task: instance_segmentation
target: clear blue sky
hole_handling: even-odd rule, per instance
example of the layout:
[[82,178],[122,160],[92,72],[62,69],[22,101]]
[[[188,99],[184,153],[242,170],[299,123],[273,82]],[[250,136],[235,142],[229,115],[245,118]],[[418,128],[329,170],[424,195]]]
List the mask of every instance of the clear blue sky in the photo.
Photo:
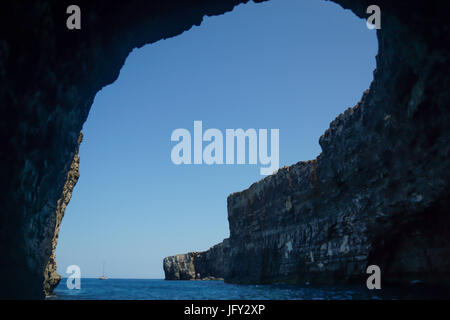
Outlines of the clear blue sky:
[[372,80],[377,46],[375,30],[367,30],[364,21],[333,3],[315,0],[273,0],[266,3],[239,5],[234,11],[221,16],[205,17],[201,26],[195,27],[179,36],[134,50],[129,56],[117,80],[97,94],[88,119],[84,126],[84,140],[81,146],[80,178],[63,220],[56,254],[59,273],[64,276],[67,265],[76,264],[81,267],[82,277],[99,277],[105,260],[107,275],[112,278],[163,278],[162,260],[165,256],[192,251],[205,250],[229,236],[226,201],[229,194],[246,188],[261,178],[258,165],[174,165],[169,156],[175,143],[170,141],[172,130],[185,127],[193,132],[193,120],[202,120],[204,128],[217,128],[225,132],[225,128],[278,128],[280,132],[280,166],[290,165],[302,160],[314,159],[321,151],[318,141],[333,119],[347,108],[356,104]]

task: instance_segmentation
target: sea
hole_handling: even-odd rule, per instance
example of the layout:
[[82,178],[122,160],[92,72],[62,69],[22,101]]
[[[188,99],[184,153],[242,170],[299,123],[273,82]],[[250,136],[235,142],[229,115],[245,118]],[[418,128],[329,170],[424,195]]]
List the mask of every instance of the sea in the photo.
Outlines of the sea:
[[450,299],[450,293],[445,289],[423,287],[419,284],[404,287],[384,288],[377,290],[370,290],[363,286],[334,286],[286,285],[246,285],[230,284],[220,280],[198,281],[168,281],[160,279],[112,279],[102,280],[82,277],[80,289],[68,289],[67,279],[62,279],[52,295],[46,299],[65,300],[239,300],[243,299],[247,300],[356,300],[385,299],[393,300],[414,299]]

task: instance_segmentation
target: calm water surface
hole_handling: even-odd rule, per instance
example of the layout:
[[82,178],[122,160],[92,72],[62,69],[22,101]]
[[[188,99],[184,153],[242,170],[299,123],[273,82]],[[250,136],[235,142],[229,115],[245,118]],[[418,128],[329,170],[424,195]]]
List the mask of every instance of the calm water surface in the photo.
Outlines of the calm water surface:
[[202,300],[213,299],[301,299],[313,300],[320,299],[413,299],[450,298],[450,293],[435,289],[426,289],[415,286],[406,288],[384,289],[371,291],[364,287],[338,286],[312,286],[274,285],[244,285],[228,284],[221,281],[167,281],[160,279],[113,279],[103,280],[82,278],[81,283],[81,289],[68,290],[66,283],[67,279],[62,279],[55,291],[53,296],[47,299],[76,299],[101,300],[128,299],[139,300],[143,299],[168,300],[187,299],[185,300],[198,299]]

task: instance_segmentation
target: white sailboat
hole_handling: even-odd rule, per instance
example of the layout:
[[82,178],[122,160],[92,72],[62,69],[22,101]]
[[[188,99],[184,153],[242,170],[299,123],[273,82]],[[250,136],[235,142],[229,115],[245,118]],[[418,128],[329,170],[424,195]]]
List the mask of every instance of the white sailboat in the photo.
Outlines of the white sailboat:
[[102,277],[101,275],[98,279],[101,280],[107,280],[107,277],[105,275],[105,263],[103,263]]

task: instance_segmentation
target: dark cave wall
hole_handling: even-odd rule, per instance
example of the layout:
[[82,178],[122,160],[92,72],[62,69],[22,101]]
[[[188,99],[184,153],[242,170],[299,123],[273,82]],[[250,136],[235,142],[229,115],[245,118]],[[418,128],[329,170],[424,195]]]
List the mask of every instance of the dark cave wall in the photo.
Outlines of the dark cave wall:
[[53,234],[57,203],[63,189],[69,168],[77,148],[77,140],[96,93],[104,86],[111,83],[116,79],[128,53],[134,48],[179,34],[195,25],[199,25],[204,15],[220,14],[231,10],[239,1],[116,1],[75,1],[82,9],[82,30],[70,32],[66,27],[66,8],[74,2],[64,1],[19,1],[2,3],[0,23],[1,36],[0,45],[0,99],[1,103],[0,136],[2,142],[0,166],[1,215],[0,220],[0,251],[2,255],[0,270],[4,275],[8,275],[0,289],[0,297],[11,298],[36,298],[43,297],[44,270],[51,253],[51,241]]
[[[3,3],[0,21],[0,103],[2,116],[0,120],[0,187],[2,212],[0,216],[0,270],[5,277],[0,292],[2,298],[43,298],[44,270],[50,257],[57,203],[61,195],[72,160],[76,154],[78,137],[96,93],[103,87],[116,79],[127,55],[134,48],[179,34],[193,26],[200,24],[203,16],[220,14],[232,10],[235,5],[244,1],[224,0],[178,1],[75,1],[82,9],[82,30],[70,31],[65,28],[67,1],[19,1]],[[415,213],[425,210],[439,197],[447,195],[445,189],[448,185],[448,106],[448,51],[444,49],[449,37],[445,1],[377,1],[382,10],[382,29],[377,32],[380,46],[374,82],[353,122],[347,126],[345,117],[338,117],[338,132],[333,132],[333,124],[321,140],[323,152],[319,159],[320,165],[319,178],[323,186],[353,188],[361,184],[364,168],[382,168],[378,175],[384,175],[383,184],[406,186],[382,189],[374,197],[380,201],[384,196],[394,212]],[[337,2],[362,17],[369,1],[343,0]],[[420,187],[423,199],[417,206],[393,199],[396,192],[403,193],[405,200]],[[346,135],[362,134],[360,142],[352,146]],[[408,178],[408,187],[398,179]],[[388,177],[399,170],[392,180]],[[362,172],[356,175],[356,167]],[[390,147],[380,148],[384,143]]]

